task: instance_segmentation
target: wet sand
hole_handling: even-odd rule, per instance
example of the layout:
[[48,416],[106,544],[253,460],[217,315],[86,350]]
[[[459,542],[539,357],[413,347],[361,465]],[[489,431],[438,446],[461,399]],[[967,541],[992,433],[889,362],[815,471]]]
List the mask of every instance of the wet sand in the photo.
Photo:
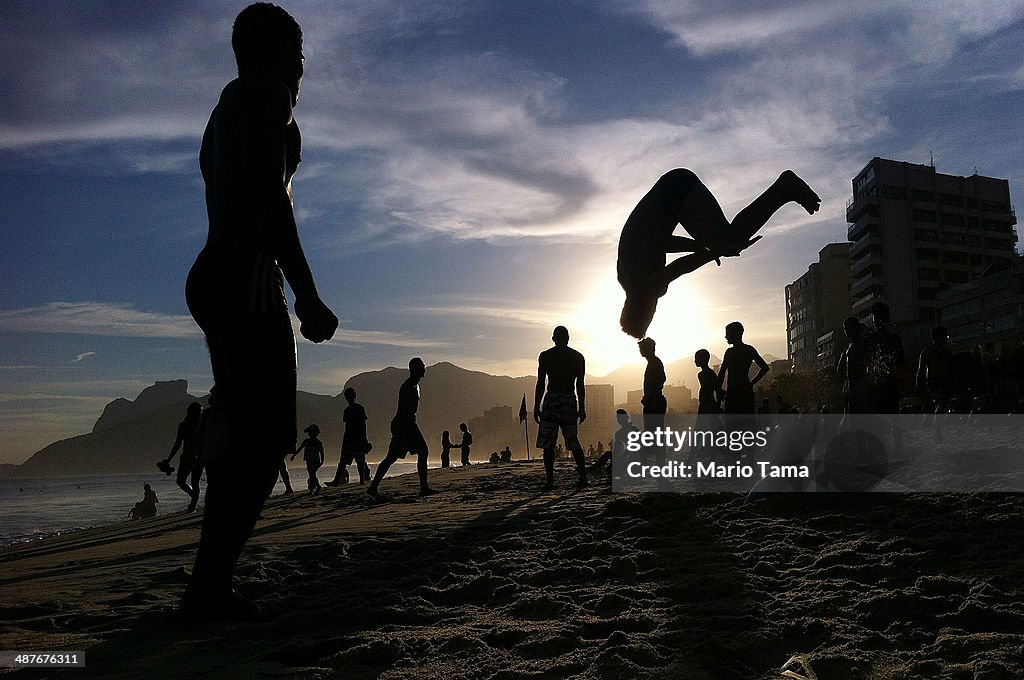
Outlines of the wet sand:
[[[803,653],[819,680],[854,678],[946,678],[987,680],[1024,677],[1024,495],[787,494],[746,505],[738,494],[615,494],[601,477],[584,491],[575,491],[571,466],[560,464],[555,492],[540,492],[544,472],[538,463],[522,463],[431,471],[431,484],[443,493],[420,501],[414,475],[390,478],[383,484],[393,503],[368,505],[359,485],[270,500],[240,567],[236,590],[264,606],[269,618],[261,623],[186,623],[174,614],[198,540],[200,516],[180,514],[78,532],[0,551],[0,650],[86,650],[86,668],[63,671],[59,677],[146,678],[694,678],[777,678],[790,656]],[[51,677],[54,671],[27,670],[12,677]]]

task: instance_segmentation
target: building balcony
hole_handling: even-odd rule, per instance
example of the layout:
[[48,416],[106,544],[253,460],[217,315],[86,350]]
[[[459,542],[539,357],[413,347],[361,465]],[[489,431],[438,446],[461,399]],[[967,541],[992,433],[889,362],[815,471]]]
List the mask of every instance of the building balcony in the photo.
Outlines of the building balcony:
[[877,276],[869,275],[853,282],[850,289],[850,295],[855,298],[866,292],[876,292],[881,294],[883,286],[883,279]]
[[882,255],[879,249],[871,249],[861,256],[852,262],[850,271],[852,276],[855,277],[871,269],[881,269],[882,265]]
[[865,193],[851,199],[847,202],[846,209],[846,216],[848,224],[856,221],[860,214],[868,205],[879,205],[879,199],[877,195],[868,195]]
[[848,228],[848,240],[854,242],[860,239],[867,233],[873,233],[877,236],[880,236],[880,218],[876,215],[867,215],[865,214],[851,224]]

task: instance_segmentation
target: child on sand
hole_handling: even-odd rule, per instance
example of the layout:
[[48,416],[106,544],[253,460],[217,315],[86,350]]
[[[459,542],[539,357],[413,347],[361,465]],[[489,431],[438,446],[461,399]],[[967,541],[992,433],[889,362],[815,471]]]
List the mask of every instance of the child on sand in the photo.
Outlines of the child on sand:
[[310,493],[314,495],[320,493],[321,487],[316,472],[324,464],[324,449],[323,444],[318,438],[321,429],[315,424],[311,424],[303,431],[310,436],[305,439],[291,456],[292,461],[299,452],[304,450],[303,458],[306,464],[307,470],[309,476],[307,486]]

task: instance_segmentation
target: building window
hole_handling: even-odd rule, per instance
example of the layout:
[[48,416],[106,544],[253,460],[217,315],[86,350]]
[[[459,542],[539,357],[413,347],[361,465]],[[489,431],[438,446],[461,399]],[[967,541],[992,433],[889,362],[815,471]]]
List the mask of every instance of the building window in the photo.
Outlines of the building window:
[[914,201],[928,202],[935,202],[935,196],[932,192],[928,191],[913,189],[915,190],[911,190],[911,195]]
[[917,222],[936,223],[937,219],[936,212],[931,210],[919,209],[916,208],[912,210],[912,219]]

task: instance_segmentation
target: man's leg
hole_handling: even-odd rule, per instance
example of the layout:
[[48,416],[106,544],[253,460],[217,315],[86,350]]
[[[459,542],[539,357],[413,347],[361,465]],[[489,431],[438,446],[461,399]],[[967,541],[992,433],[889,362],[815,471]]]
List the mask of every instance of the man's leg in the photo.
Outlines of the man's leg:
[[427,463],[428,453],[425,449],[417,455],[417,469],[420,485],[420,495],[422,496],[434,494],[436,491],[430,488],[427,481],[428,468]]
[[[290,475],[288,471],[286,460],[283,457],[278,467],[278,473],[285,486],[284,494],[286,495],[294,493],[290,481]],[[267,494],[272,493],[273,483]]]
[[546,477],[546,483],[544,487],[545,490],[550,490],[554,488],[554,473],[555,451],[554,446],[543,448],[543,459]]
[[188,512],[192,512],[196,509],[201,493],[200,484],[202,473],[204,468],[201,464],[197,463],[192,467],[191,474],[192,499],[188,508]]
[[722,248],[724,254],[728,254],[728,247],[743,245],[756,234],[781,207],[792,201],[797,202],[810,213],[816,212],[820,205],[820,199],[804,180],[791,171],[786,170],[759,196],[735,216],[730,224],[726,218],[717,200],[706,186],[698,180],[692,187],[682,202],[677,217],[680,224],[698,241],[717,249]]
[[398,453],[389,452],[386,457],[379,463],[372,481],[365,492],[369,495],[375,497],[379,496],[378,488],[381,481],[385,476],[388,470],[392,465],[399,458]]

